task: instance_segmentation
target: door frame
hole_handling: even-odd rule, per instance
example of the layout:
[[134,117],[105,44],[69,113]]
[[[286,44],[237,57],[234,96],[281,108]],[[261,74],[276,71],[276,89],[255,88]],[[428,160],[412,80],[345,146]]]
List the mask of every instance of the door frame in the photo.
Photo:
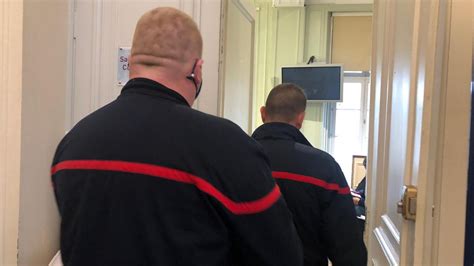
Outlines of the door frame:
[[470,87],[472,63],[472,27],[472,1],[465,1],[451,0],[447,2],[448,14],[447,35],[445,47],[445,63],[441,82],[442,92],[441,96],[439,135],[438,141],[439,149],[435,179],[433,217],[434,215],[433,232],[433,243],[431,251],[433,265],[443,265],[447,264],[462,265],[464,257],[465,221],[466,214],[467,186],[469,151],[469,142],[471,99]]

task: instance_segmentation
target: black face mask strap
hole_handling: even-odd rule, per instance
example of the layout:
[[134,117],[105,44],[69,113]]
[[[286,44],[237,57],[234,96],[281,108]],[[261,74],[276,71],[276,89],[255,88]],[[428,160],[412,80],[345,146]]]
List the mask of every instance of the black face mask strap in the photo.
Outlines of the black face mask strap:
[[201,91],[202,85],[202,80],[198,87],[195,77],[195,70],[198,60],[196,60],[193,66],[192,71],[190,75],[186,76],[187,79],[193,82],[194,85],[196,90],[195,99],[198,97]]
[[196,85],[196,92],[195,99],[198,97],[201,91],[203,81],[202,83],[202,80],[198,88]]

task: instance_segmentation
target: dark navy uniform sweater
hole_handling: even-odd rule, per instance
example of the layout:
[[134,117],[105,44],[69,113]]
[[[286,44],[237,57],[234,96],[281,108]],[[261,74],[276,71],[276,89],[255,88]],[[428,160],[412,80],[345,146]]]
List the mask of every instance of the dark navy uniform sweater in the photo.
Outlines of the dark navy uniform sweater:
[[272,177],[267,158],[259,144],[249,137],[237,126],[229,121],[199,112],[189,107],[184,98],[175,92],[151,80],[139,78],[129,81],[116,100],[83,119],[66,135],[57,148],[52,167],[52,180],[61,218],[61,234],[60,243],[64,265],[76,266],[93,265],[200,265],[204,266],[225,265],[280,265],[290,266],[302,264],[302,251],[300,242],[289,211]]
[[327,153],[314,148],[297,128],[285,123],[268,123],[261,126],[254,132],[253,137],[262,144],[270,160],[274,176],[289,207],[293,214],[295,223],[304,247],[304,257],[305,265],[328,265],[328,257],[334,265],[367,265],[367,255],[361,232],[358,226],[349,187],[337,162]]

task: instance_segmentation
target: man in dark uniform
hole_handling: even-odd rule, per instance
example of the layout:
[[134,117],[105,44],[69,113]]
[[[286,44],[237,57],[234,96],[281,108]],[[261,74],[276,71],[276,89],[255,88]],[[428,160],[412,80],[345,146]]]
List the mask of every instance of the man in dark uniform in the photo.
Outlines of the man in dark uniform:
[[[353,200],[355,207],[356,214],[358,217],[358,221],[360,228],[361,232],[364,233],[365,227],[366,205],[365,206],[366,193],[365,195],[366,187],[366,176],[363,177],[363,178],[357,186],[354,192],[353,196]],[[366,169],[367,160],[368,159],[364,158],[363,163],[364,169]]]
[[199,93],[202,82],[202,40],[198,28],[189,16],[173,8],[157,8],[143,15],[136,26],[130,60],[130,79],[116,100],[83,119],[67,134],[58,146],[53,162],[52,173],[55,194],[61,216],[61,232],[60,243],[64,265],[89,265],[204,265],[279,265],[290,266],[302,264],[302,248],[289,211],[272,177],[267,158],[261,147],[232,122],[196,111],[190,107]]
[[299,130],[304,120],[306,104],[306,97],[300,88],[292,84],[281,84],[272,89],[266,101],[265,106],[261,108],[261,114],[264,125],[258,127],[252,136],[261,143],[270,160],[273,174],[289,207],[292,212],[297,229],[303,243],[305,265],[327,265],[329,258],[333,265],[366,265],[367,261],[366,249],[357,222],[349,187],[337,162],[327,153],[312,147],[308,141]]

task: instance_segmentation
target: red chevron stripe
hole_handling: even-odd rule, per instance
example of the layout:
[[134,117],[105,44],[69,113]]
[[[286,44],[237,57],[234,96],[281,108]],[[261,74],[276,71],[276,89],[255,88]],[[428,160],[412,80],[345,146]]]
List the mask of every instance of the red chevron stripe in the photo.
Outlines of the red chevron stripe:
[[253,214],[265,211],[269,208],[280,198],[281,194],[277,185],[266,195],[257,200],[245,202],[236,202],[230,199],[211,184],[205,180],[199,177],[186,172],[170,168],[150,164],[121,161],[97,160],[71,160],[58,163],[51,168],[51,174],[53,175],[60,171],[69,170],[88,170],[111,171],[146,175],[188,184],[193,184],[201,191],[215,198],[231,212],[237,215]]
[[350,190],[349,187],[343,187],[341,188],[338,184],[334,183],[329,183],[325,181],[318,178],[292,173],[286,172],[282,172],[274,171],[276,172],[272,172],[272,176],[276,179],[284,179],[299,182],[311,184],[322,188],[327,190],[336,191],[340,194],[350,194]]

